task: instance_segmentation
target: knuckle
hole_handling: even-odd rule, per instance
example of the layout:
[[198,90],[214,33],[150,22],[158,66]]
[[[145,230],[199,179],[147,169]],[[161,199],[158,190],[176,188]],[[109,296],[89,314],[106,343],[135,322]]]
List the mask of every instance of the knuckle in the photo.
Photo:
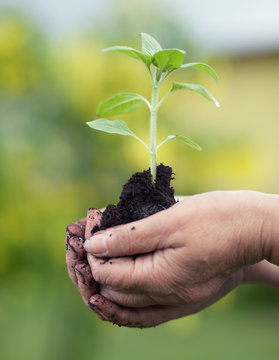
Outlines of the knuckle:
[[[125,229],[117,230],[115,234],[118,241],[117,242],[118,248],[121,253],[126,253],[127,255],[131,253],[132,248],[132,244],[130,231],[126,230],[128,229],[126,227]],[[114,240],[115,242],[115,237]]]
[[[114,273],[109,272],[105,269],[102,267],[98,265],[95,265],[92,270],[93,277],[97,283],[98,283],[105,286],[109,286],[115,288],[116,288],[120,287],[121,283],[123,280],[119,275],[115,275]],[[102,264],[104,263],[99,263]]]
[[85,261],[80,261],[76,263],[75,268],[78,271],[83,275],[87,275],[89,272],[90,271],[88,263]]
[[86,257],[86,252],[83,246],[83,239],[80,237],[74,236],[70,238],[67,243],[67,250],[71,250],[78,258],[82,259]]
[[90,288],[95,289],[96,287],[96,283],[92,275],[92,273],[89,264],[88,265],[87,261],[79,261],[79,262],[75,264],[74,268],[75,272],[77,272],[82,279],[83,284],[89,287]]
[[104,284],[105,286],[105,282],[103,278],[104,277],[102,277],[100,272],[94,268],[95,269],[92,269],[93,276],[96,282],[100,284]]

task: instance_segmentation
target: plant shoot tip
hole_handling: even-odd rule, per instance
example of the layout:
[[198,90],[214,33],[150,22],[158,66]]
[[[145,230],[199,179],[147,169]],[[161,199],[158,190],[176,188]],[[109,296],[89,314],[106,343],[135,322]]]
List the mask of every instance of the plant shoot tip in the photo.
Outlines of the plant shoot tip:
[[[100,51],[103,53],[114,51],[122,53],[144,63],[151,81],[152,88],[151,99],[150,101],[138,94],[129,92],[125,92],[119,93],[101,102],[96,109],[96,115],[102,118],[87,122],[86,123],[90,128],[112,134],[127,135],[133,137],[143,144],[149,152],[150,162],[150,170],[153,184],[155,183],[157,162],[156,162],[157,150],[164,144],[175,139],[183,142],[190,147],[199,151],[204,150],[197,143],[183,135],[170,135],[157,146],[157,125],[158,111],[161,105],[173,91],[185,89],[194,91],[213,103],[219,108],[220,104],[211,94],[208,90],[199,84],[173,82],[172,87],[161,99],[159,96],[160,90],[163,83],[172,72],[181,68],[196,68],[204,71],[215,80],[218,85],[219,79],[214,70],[207,64],[200,62],[183,63],[186,51],[176,48],[163,49],[159,43],[150,35],[144,32],[138,33],[141,38],[142,45],[140,50],[127,46],[114,46],[105,48]],[[138,109],[142,104],[144,101],[150,110],[149,137],[149,146],[132,132],[124,121],[120,120],[115,120],[111,121],[106,118],[111,116],[130,113]]]

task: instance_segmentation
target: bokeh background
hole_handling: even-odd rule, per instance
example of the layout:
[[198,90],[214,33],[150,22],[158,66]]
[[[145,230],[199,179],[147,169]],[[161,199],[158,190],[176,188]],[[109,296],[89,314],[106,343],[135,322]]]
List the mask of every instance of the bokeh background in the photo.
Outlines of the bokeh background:
[[[210,90],[222,104],[220,110],[196,94],[184,91],[171,96],[160,111],[159,140],[171,133],[185,134],[203,146],[204,152],[196,152],[179,143],[170,143],[159,151],[159,160],[173,167],[176,177],[174,184],[177,194],[191,194],[219,189],[250,189],[275,193],[279,192],[279,2],[274,0],[234,1],[195,1],[163,0],[154,1],[94,0],[64,1],[19,0],[0,0],[0,214],[1,236],[0,265],[0,358],[4,360],[133,359],[163,359],[176,358],[201,359],[278,359],[279,291],[256,285],[243,285],[219,302],[201,313],[146,330],[118,328],[98,320],[86,309],[66,273],[64,237],[66,224],[85,215],[89,207],[102,207],[117,202],[123,184],[133,172],[148,168],[148,155],[143,147],[131,138],[95,132],[86,126],[85,122],[94,119],[97,103],[119,91],[133,91],[150,97],[150,84],[142,64],[120,54],[101,54],[101,48],[116,44],[140,47],[139,32],[151,33],[165,47],[177,47],[187,50],[186,61],[205,61],[215,68],[221,80],[218,86],[204,72],[185,70],[172,76],[165,86],[165,92],[173,79],[202,84]],[[133,114],[122,117],[137,134],[146,139],[148,126],[147,112],[144,107]]]

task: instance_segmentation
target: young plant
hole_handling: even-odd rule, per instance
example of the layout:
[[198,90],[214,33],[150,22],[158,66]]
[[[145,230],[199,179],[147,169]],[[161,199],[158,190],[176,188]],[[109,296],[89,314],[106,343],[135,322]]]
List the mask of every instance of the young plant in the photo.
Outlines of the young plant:
[[[218,78],[216,73],[209,65],[199,62],[195,62],[183,64],[185,51],[178,49],[162,49],[161,45],[151,36],[145,33],[141,33],[142,47],[141,51],[125,46],[115,46],[104,49],[103,52],[107,52],[116,51],[122,53],[142,62],[146,68],[152,85],[152,95],[150,101],[138,94],[129,92],[119,93],[108,99],[100,103],[97,108],[96,113],[102,118],[86,123],[93,129],[122,135],[131,136],[135,138],[145,146],[149,153],[150,157],[150,169],[153,182],[156,180],[156,155],[159,148],[164,144],[174,139],[182,141],[189,146],[197,150],[201,150],[201,148],[197,143],[183,135],[170,135],[157,145],[157,121],[159,108],[169,95],[178,90],[186,89],[196,92],[219,107],[218,101],[201,85],[186,83],[173,82],[171,89],[160,99],[159,97],[160,89],[163,83],[170,74],[180,69],[191,68],[199,69],[204,71],[214,79],[218,84]],[[121,120],[110,121],[104,117],[130,113],[139,108],[144,101],[150,111],[150,138],[149,145],[133,133],[125,122]]]

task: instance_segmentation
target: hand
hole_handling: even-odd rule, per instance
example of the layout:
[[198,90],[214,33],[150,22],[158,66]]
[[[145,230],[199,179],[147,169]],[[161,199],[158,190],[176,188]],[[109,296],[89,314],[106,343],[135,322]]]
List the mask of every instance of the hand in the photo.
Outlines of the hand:
[[[168,320],[196,312],[211,304],[223,296],[242,281],[247,281],[253,272],[248,270],[249,266],[263,260],[266,250],[263,243],[264,231],[263,205],[266,201],[265,194],[247,191],[236,192],[215,192],[189,197],[169,209],[137,222],[121,226],[97,233],[86,244],[86,248],[89,253],[88,260],[95,279],[100,285],[100,295],[91,296],[90,302],[104,319],[116,322],[120,325],[143,327],[152,326]],[[108,305],[109,300],[117,303]],[[99,258],[108,257],[107,261]]]

